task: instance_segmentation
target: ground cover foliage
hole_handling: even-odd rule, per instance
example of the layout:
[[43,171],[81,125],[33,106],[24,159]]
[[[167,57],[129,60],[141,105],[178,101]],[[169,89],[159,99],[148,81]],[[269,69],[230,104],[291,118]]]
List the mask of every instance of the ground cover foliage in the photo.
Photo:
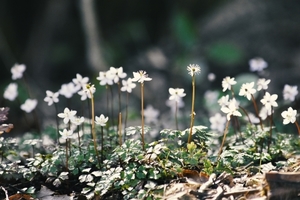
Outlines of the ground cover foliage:
[[[126,79],[127,75],[122,68],[111,67],[108,71],[99,73],[98,82],[106,89],[108,116],[95,112],[96,86],[90,82],[88,77],[82,77],[79,73],[69,84],[64,84],[58,92],[46,91],[44,102],[56,109],[56,124],[43,128],[40,133],[32,131],[17,138],[7,137],[0,137],[0,170],[1,198],[14,199],[52,199],[58,198],[80,199],[174,199],[193,194],[193,198],[204,199],[212,199],[218,194],[218,199],[227,196],[231,188],[219,187],[221,182],[231,176],[230,187],[239,183],[232,178],[250,177],[272,171],[298,171],[298,159],[300,141],[297,132],[300,133],[297,111],[291,107],[298,93],[297,86],[286,85],[283,91],[283,101],[279,102],[278,95],[268,93],[268,85],[271,80],[262,77],[262,72],[268,66],[261,57],[250,60],[250,70],[257,75],[255,79],[245,80],[232,77],[225,77],[222,83],[222,90],[210,94],[211,99],[207,102],[211,107],[218,106],[218,112],[210,113],[207,120],[210,124],[198,124],[196,117],[195,101],[197,97],[196,78],[201,71],[200,65],[192,64],[187,66],[187,71],[191,78],[191,103],[187,104],[191,111],[187,113],[181,111],[186,94],[183,88],[169,88],[171,107],[170,118],[175,122],[174,128],[156,127],[153,122],[157,123],[155,109],[144,110],[144,85],[152,80],[145,71],[132,72],[133,77]],[[136,86],[140,86],[140,98],[141,124],[137,126],[128,126],[128,109],[129,95]],[[83,103],[87,103],[89,110],[87,116],[80,116],[78,111],[71,109],[70,105],[62,111],[57,110],[58,97],[72,98],[75,93],[79,94]],[[17,124],[9,124],[9,107],[3,107],[0,111],[0,130],[3,135],[8,134]],[[255,198],[267,198],[270,193],[266,182],[262,182],[250,185],[255,187]],[[34,117],[38,100],[30,97],[19,108]],[[12,82],[4,92],[4,98],[14,102],[18,95],[17,84]],[[22,79],[26,66],[17,64],[12,67],[12,80]],[[109,95],[113,85],[118,85],[118,106],[112,107],[113,97]],[[189,184],[189,189],[171,191],[175,184]],[[186,114],[190,120],[190,127],[181,128],[181,122]],[[234,194],[227,198],[236,199],[251,198],[245,194]],[[284,133],[284,129],[288,123],[295,134]],[[122,91],[127,95],[126,103],[120,100]],[[112,117],[114,109],[118,110],[118,116]],[[155,139],[147,137],[155,132]],[[217,191],[210,195],[211,190]],[[212,73],[209,79],[214,79]]]

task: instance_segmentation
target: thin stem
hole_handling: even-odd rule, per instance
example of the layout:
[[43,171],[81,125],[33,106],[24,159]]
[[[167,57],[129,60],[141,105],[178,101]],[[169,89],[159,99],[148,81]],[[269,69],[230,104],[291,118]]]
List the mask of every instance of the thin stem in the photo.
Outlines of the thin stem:
[[66,169],[68,172],[68,139],[66,139],[66,143],[65,147],[66,149],[65,148],[66,154]]
[[261,128],[263,131],[263,126],[261,118],[259,115],[258,108],[255,100],[253,95],[251,93],[251,98],[255,109],[256,115],[259,119]]
[[144,135],[144,83],[141,83],[141,113],[142,133],[141,132],[142,144],[143,150],[145,150],[145,146]]
[[56,115],[56,119],[57,133],[57,145],[59,145],[59,123],[58,116],[57,118],[58,112],[57,106],[54,102],[56,114],[55,117]]
[[103,151],[104,145],[103,146],[104,140],[103,142],[104,139],[103,126],[101,126],[101,160],[102,162],[100,163],[103,163],[104,159]]
[[243,107],[239,106],[240,109],[244,112],[247,117],[250,124],[252,124],[252,122],[247,112]]
[[116,83],[118,84],[118,99],[119,101],[118,100],[119,110],[119,114],[121,111],[121,86],[120,82]]
[[178,130],[178,120],[177,116],[178,110],[178,104],[176,100],[175,103],[175,118],[176,130]]
[[192,131],[194,124],[195,112],[194,112],[195,96],[195,75],[193,75],[192,78],[192,102],[191,115],[190,130],[189,136],[188,139],[188,143],[190,143],[192,138]]
[[113,94],[112,87],[109,87],[111,95],[111,117],[112,121],[111,119],[112,123],[112,127],[114,127],[114,119],[113,121],[114,117],[114,111],[113,113],[114,109],[113,98]]
[[273,119],[273,115],[272,106],[271,109],[271,115],[269,116],[270,120],[270,136],[268,142],[268,147],[267,152],[269,152],[270,147],[272,140],[272,131]]
[[[107,100],[106,98],[107,104],[107,115],[109,115],[109,94],[108,87],[109,87],[106,83],[106,96]],[[106,128],[108,138],[109,136],[109,126],[107,124]],[[110,140],[110,145],[112,145],[112,140]]]
[[119,143],[121,147],[122,143],[122,128],[121,130],[122,126],[121,124],[122,122],[121,107],[121,86],[120,81],[116,84],[118,84],[118,101],[119,99],[118,104],[119,114],[118,121],[118,125],[119,131],[118,129],[119,135]]
[[119,118],[119,145],[122,146],[122,115],[120,111],[119,116],[118,120]]
[[220,156],[222,152],[222,151],[225,141],[228,129],[230,120],[228,120],[226,124],[226,127],[225,127],[223,139],[219,150],[218,156],[218,160],[219,160]]
[[129,98],[129,94],[127,91],[126,100],[126,108],[125,106],[126,112],[125,110],[126,113],[125,114],[124,129],[124,143],[126,140],[126,130],[127,124],[128,114],[128,110]]
[[297,121],[295,121],[295,124],[297,128],[298,133],[300,136],[300,129],[299,125]]
[[92,133],[93,138],[94,148],[97,158],[99,166],[99,168],[101,163],[100,161],[99,154],[97,148],[96,137],[95,126],[95,122],[94,118],[95,120],[94,105],[94,99],[93,94],[90,90],[91,98],[91,109],[92,117],[91,121]]
[[77,128],[78,134],[77,132],[78,136],[78,142],[79,150],[81,153],[81,146],[80,135],[79,131],[80,133],[80,126],[77,126]]

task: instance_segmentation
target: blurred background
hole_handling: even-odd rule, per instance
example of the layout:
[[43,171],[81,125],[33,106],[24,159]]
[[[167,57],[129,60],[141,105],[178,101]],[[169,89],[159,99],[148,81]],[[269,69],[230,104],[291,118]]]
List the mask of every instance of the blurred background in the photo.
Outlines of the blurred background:
[[[188,64],[195,63],[201,66],[202,72],[197,78],[197,100],[198,110],[205,103],[201,100],[207,90],[221,89],[221,81],[226,76],[248,75],[263,76],[272,80],[269,89],[270,93],[276,93],[281,97],[284,84],[298,85],[300,73],[300,1],[285,1],[281,0],[265,1],[258,0],[246,1],[234,0],[230,1],[222,0],[209,1],[191,0],[131,0],[127,1],[111,0],[107,1],[93,0],[50,0],[46,1],[34,0],[25,1],[17,0],[0,0],[0,91],[4,91],[8,84],[12,82],[10,69],[16,62],[27,66],[25,77],[34,96],[39,99],[39,116],[46,116],[52,112],[42,100],[45,96],[45,90],[58,91],[63,83],[68,83],[79,73],[83,76],[89,76],[91,82],[99,87],[97,78],[99,71],[107,71],[110,66],[118,67],[123,66],[125,72],[132,77],[132,71],[145,70],[154,81],[147,83],[145,96],[147,104],[151,104],[157,109],[162,111],[168,109],[164,103],[168,96],[168,87],[179,87],[184,88],[189,96],[191,80],[185,68]],[[255,57],[261,57],[268,62],[268,67],[262,75],[250,74],[248,61]],[[8,106],[13,107],[16,103],[5,100],[1,97],[1,106]],[[216,77],[215,81],[208,81],[207,77],[209,73],[214,73]],[[16,108],[10,117],[21,113]],[[26,99],[26,95],[20,91],[21,98]],[[139,92],[137,88],[134,95],[138,98]],[[133,99],[132,102],[139,105],[139,101]],[[65,105],[61,105],[60,112]]]

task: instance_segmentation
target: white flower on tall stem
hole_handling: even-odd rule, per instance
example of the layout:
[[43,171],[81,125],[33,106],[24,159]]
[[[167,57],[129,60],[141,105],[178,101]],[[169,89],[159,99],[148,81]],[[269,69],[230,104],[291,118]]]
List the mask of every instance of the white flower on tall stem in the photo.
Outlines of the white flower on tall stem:
[[110,67],[110,69],[109,70],[113,77],[112,80],[113,78],[114,83],[118,83],[120,78],[121,79],[122,79],[126,77],[128,75],[124,72],[123,71],[123,67],[116,68],[114,67]]
[[85,87],[89,80],[89,79],[88,77],[84,77],[84,78],[79,74],[77,72],[76,77],[77,78],[73,78],[72,81],[75,85],[75,89],[76,91],[80,90],[80,89]]
[[156,123],[158,121],[158,117],[160,113],[159,110],[155,109],[152,105],[147,105],[146,109],[144,111],[145,122],[148,123],[152,123],[150,122]]
[[226,122],[226,117],[222,116],[220,113],[216,113],[215,115],[209,118],[210,123],[211,123],[210,127],[212,130],[216,130],[220,132],[224,131]]
[[52,91],[48,90],[46,92],[46,98],[45,96],[44,101],[48,103],[48,106],[50,106],[54,103],[58,103],[59,102],[58,95],[59,97],[59,92],[57,92],[53,93]]
[[288,110],[283,111],[281,114],[281,115],[283,118],[284,119],[283,122],[284,125],[291,123],[295,123],[296,120],[297,110],[293,110],[293,108],[291,107],[289,107]]
[[81,96],[81,100],[83,101],[87,99],[87,98],[91,99],[93,93],[94,94],[96,90],[96,89],[94,85],[86,84],[82,89],[82,90],[77,93]]
[[102,113],[99,117],[97,115],[95,118],[95,123],[101,126],[106,126],[106,124],[109,118],[104,116]]
[[16,64],[11,68],[12,78],[14,80],[19,79],[23,77],[23,74],[26,69],[26,66],[23,64]]
[[62,139],[66,140],[69,139],[70,139],[74,136],[71,135],[73,135],[73,131],[71,130],[63,129],[63,131],[59,131],[60,135],[61,133]]
[[184,93],[184,89],[180,88],[169,88],[169,93],[170,95],[169,100],[177,102],[179,102],[182,97],[186,96],[186,93]]
[[286,84],[285,85],[283,91],[283,96],[284,100],[294,101],[296,96],[297,96],[298,92],[297,86],[293,86]]
[[188,74],[191,75],[192,79],[192,98],[191,109],[191,113],[190,132],[188,138],[188,144],[190,144],[192,139],[192,132],[194,124],[195,115],[196,115],[194,107],[195,107],[195,75],[199,74],[201,73],[201,69],[199,65],[195,64],[190,64],[187,68]]
[[252,95],[255,94],[256,90],[257,89],[252,88],[254,87],[254,82],[250,82],[252,83],[246,83],[242,84],[239,94],[240,96],[244,96],[249,100],[251,100]]
[[36,106],[38,102],[36,99],[27,99],[24,104],[21,105],[21,109],[26,112],[29,113],[36,108]]
[[227,113],[227,120],[229,121],[232,115],[235,116],[242,116],[240,112],[238,111],[239,105],[239,104],[235,99],[231,99],[228,105],[229,106],[223,106],[221,109],[221,111],[225,113],[226,115]]
[[5,90],[3,96],[4,98],[10,100],[10,101],[14,101],[15,99],[18,95],[18,85],[15,83],[10,83]]
[[125,92],[125,91],[129,93],[133,92],[132,91],[132,88],[133,90],[136,86],[136,84],[132,82],[132,78],[128,78],[127,80],[122,80],[122,84],[123,86],[121,87],[121,91]]
[[261,103],[265,106],[268,112],[268,115],[270,115],[272,111],[272,107],[277,107],[278,105],[276,101],[278,97],[278,95],[276,94],[270,95],[270,93],[268,92],[266,92],[263,98],[262,100],[261,98]]
[[144,81],[150,81],[153,79],[147,76],[149,75],[145,72],[146,71],[141,70],[137,72],[133,72],[133,76],[134,76],[132,79],[133,83],[134,82],[144,83]]
[[256,58],[254,58],[250,60],[249,59],[250,71],[255,72],[253,71],[258,71],[258,72],[262,71],[266,68],[268,67],[268,63],[263,59],[258,57]]
[[72,110],[70,110],[70,109],[66,107],[67,108],[65,108],[63,113],[59,113],[57,116],[60,118],[64,118],[63,119],[64,124],[66,124],[74,118],[77,112],[78,111]]
[[62,83],[61,90],[60,88],[59,93],[67,98],[71,98],[73,95],[73,94],[77,92],[77,90],[73,82],[69,82],[71,83],[63,84]]
[[272,81],[270,79],[266,80],[265,78],[260,78],[262,79],[258,79],[257,84],[257,91],[259,91],[263,89],[263,90],[267,90],[268,88],[268,84]]
[[144,81],[150,81],[153,79],[147,76],[149,75],[145,72],[146,71],[141,70],[137,72],[133,72],[133,73],[134,78],[131,80],[135,82],[139,82],[141,86],[141,125],[142,129],[141,133],[142,141],[142,147],[145,152],[145,148],[144,131]]
[[234,79],[236,78],[231,78],[228,76],[224,78],[222,82],[223,93],[224,92],[227,90],[231,90],[232,86],[236,84],[237,83]]
[[105,85],[112,85],[113,83],[114,76],[109,69],[108,71],[104,72],[99,72],[99,76],[96,79],[100,81],[99,84],[104,86]]

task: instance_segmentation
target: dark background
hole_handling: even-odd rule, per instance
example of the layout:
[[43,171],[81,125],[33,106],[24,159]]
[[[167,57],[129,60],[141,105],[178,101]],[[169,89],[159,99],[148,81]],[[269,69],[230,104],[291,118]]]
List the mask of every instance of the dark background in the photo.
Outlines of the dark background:
[[[282,100],[281,94],[284,84],[298,85],[300,73],[300,2],[279,0],[267,1],[256,0],[248,1],[235,0],[231,1],[220,0],[208,1],[187,0],[183,1],[163,0],[132,0],[126,1],[112,0],[108,1],[76,0],[50,0],[46,1],[34,0],[27,1],[15,0],[0,0],[0,88],[2,92],[11,81],[10,68],[16,63],[23,63],[27,65],[26,78],[35,96],[40,99],[39,106],[45,106],[43,100],[47,89],[57,91],[63,83],[70,82],[77,73],[90,77],[91,82],[98,85],[97,77],[99,71],[107,70],[111,66],[117,67],[122,66],[131,77],[132,71],[145,70],[154,80],[146,86],[146,99],[160,109],[165,109],[165,105],[160,102],[168,98],[167,87],[184,87],[189,94],[190,79],[185,67],[192,62],[201,65],[202,73],[197,79],[197,94],[201,97],[207,89],[221,89],[221,81],[226,75],[235,76],[239,74],[249,73],[248,59],[258,56],[263,58],[270,64],[263,76],[271,78],[270,93],[277,93]],[[88,29],[86,25],[92,21],[83,21],[91,12],[95,17],[95,29]],[[217,78],[213,83],[208,82],[206,77],[209,72],[215,73]],[[93,12],[83,9],[83,2],[92,4]],[[91,59],[92,52],[90,44],[96,45],[96,55]],[[1,106],[12,106],[12,102],[1,100]],[[96,33],[91,40],[90,33]],[[40,110],[45,114],[45,108]]]

